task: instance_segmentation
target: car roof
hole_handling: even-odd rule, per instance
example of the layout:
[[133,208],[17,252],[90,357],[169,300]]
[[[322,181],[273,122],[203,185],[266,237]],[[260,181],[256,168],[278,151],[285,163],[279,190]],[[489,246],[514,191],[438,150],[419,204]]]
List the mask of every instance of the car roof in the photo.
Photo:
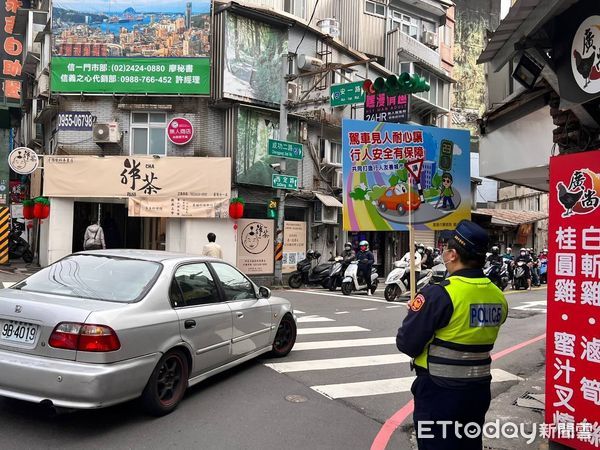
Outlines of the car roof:
[[193,260],[197,261],[200,260],[210,262],[225,262],[220,259],[198,255],[164,251],[158,250],[121,249],[106,249],[104,250],[92,250],[75,253],[78,254],[85,254],[103,256],[109,256],[142,260],[147,261],[157,262],[172,261],[177,262],[182,261]]

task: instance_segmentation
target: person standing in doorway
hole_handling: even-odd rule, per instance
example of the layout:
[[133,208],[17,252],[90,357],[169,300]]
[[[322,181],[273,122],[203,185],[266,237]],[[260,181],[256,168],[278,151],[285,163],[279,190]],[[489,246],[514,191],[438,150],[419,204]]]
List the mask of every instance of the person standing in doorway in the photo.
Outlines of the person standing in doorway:
[[[456,229],[441,237],[448,240],[442,257],[450,276],[440,284],[427,286],[407,305],[409,310],[397,334],[396,343],[399,350],[413,358],[411,366],[417,373],[411,389],[414,396],[414,419],[419,450],[482,450],[482,434],[467,436],[463,433],[455,433],[456,429],[464,430],[465,424],[474,423],[482,427],[491,401],[491,354],[501,326],[507,318],[508,306],[503,294],[483,273],[489,237],[484,229],[470,221],[462,220]],[[443,423],[452,425],[446,428]]]
[[216,235],[212,232],[207,235],[208,243],[204,246],[202,251],[202,255],[216,258],[223,259],[222,250],[220,245],[216,243]]
[[105,249],[106,247],[104,232],[101,226],[97,223],[91,223],[86,229],[84,235],[83,246],[84,250],[92,250]]

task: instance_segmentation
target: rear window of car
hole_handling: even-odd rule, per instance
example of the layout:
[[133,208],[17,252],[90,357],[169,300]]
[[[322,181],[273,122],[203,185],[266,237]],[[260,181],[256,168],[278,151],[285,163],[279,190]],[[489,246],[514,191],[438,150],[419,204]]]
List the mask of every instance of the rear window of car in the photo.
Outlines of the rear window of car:
[[156,262],[100,255],[71,255],[43,269],[11,288],[27,291],[60,295],[90,299],[124,303],[139,301],[153,285],[161,270],[162,265]]

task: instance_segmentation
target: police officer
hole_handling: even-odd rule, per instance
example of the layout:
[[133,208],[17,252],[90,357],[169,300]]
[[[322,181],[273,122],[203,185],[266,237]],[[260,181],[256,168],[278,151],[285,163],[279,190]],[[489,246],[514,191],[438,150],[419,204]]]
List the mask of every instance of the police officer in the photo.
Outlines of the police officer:
[[[441,256],[451,276],[440,284],[426,286],[408,305],[409,311],[398,332],[396,342],[400,351],[414,358],[412,364],[417,376],[411,388],[414,398],[414,419],[419,449],[452,450],[482,449],[482,433],[474,438],[467,438],[461,426],[473,422],[482,426],[491,400],[490,386],[491,380],[490,368],[491,362],[490,354],[495,342],[501,325],[507,319],[508,307],[504,295],[483,273],[488,238],[485,230],[471,221],[462,220],[454,231],[447,232],[441,237],[449,240]],[[452,421],[448,427],[439,421]],[[456,426],[460,431],[455,434]]]

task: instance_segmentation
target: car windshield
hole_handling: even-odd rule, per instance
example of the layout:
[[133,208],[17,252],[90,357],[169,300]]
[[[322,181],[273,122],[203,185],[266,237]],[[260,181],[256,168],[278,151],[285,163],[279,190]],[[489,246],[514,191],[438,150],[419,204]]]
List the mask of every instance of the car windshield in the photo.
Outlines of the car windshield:
[[45,268],[21,282],[13,286],[13,289],[91,299],[126,303],[139,300],[152,285],[163,265],[155,262],[101,255],[72,255],[61,260],[52,265]]

